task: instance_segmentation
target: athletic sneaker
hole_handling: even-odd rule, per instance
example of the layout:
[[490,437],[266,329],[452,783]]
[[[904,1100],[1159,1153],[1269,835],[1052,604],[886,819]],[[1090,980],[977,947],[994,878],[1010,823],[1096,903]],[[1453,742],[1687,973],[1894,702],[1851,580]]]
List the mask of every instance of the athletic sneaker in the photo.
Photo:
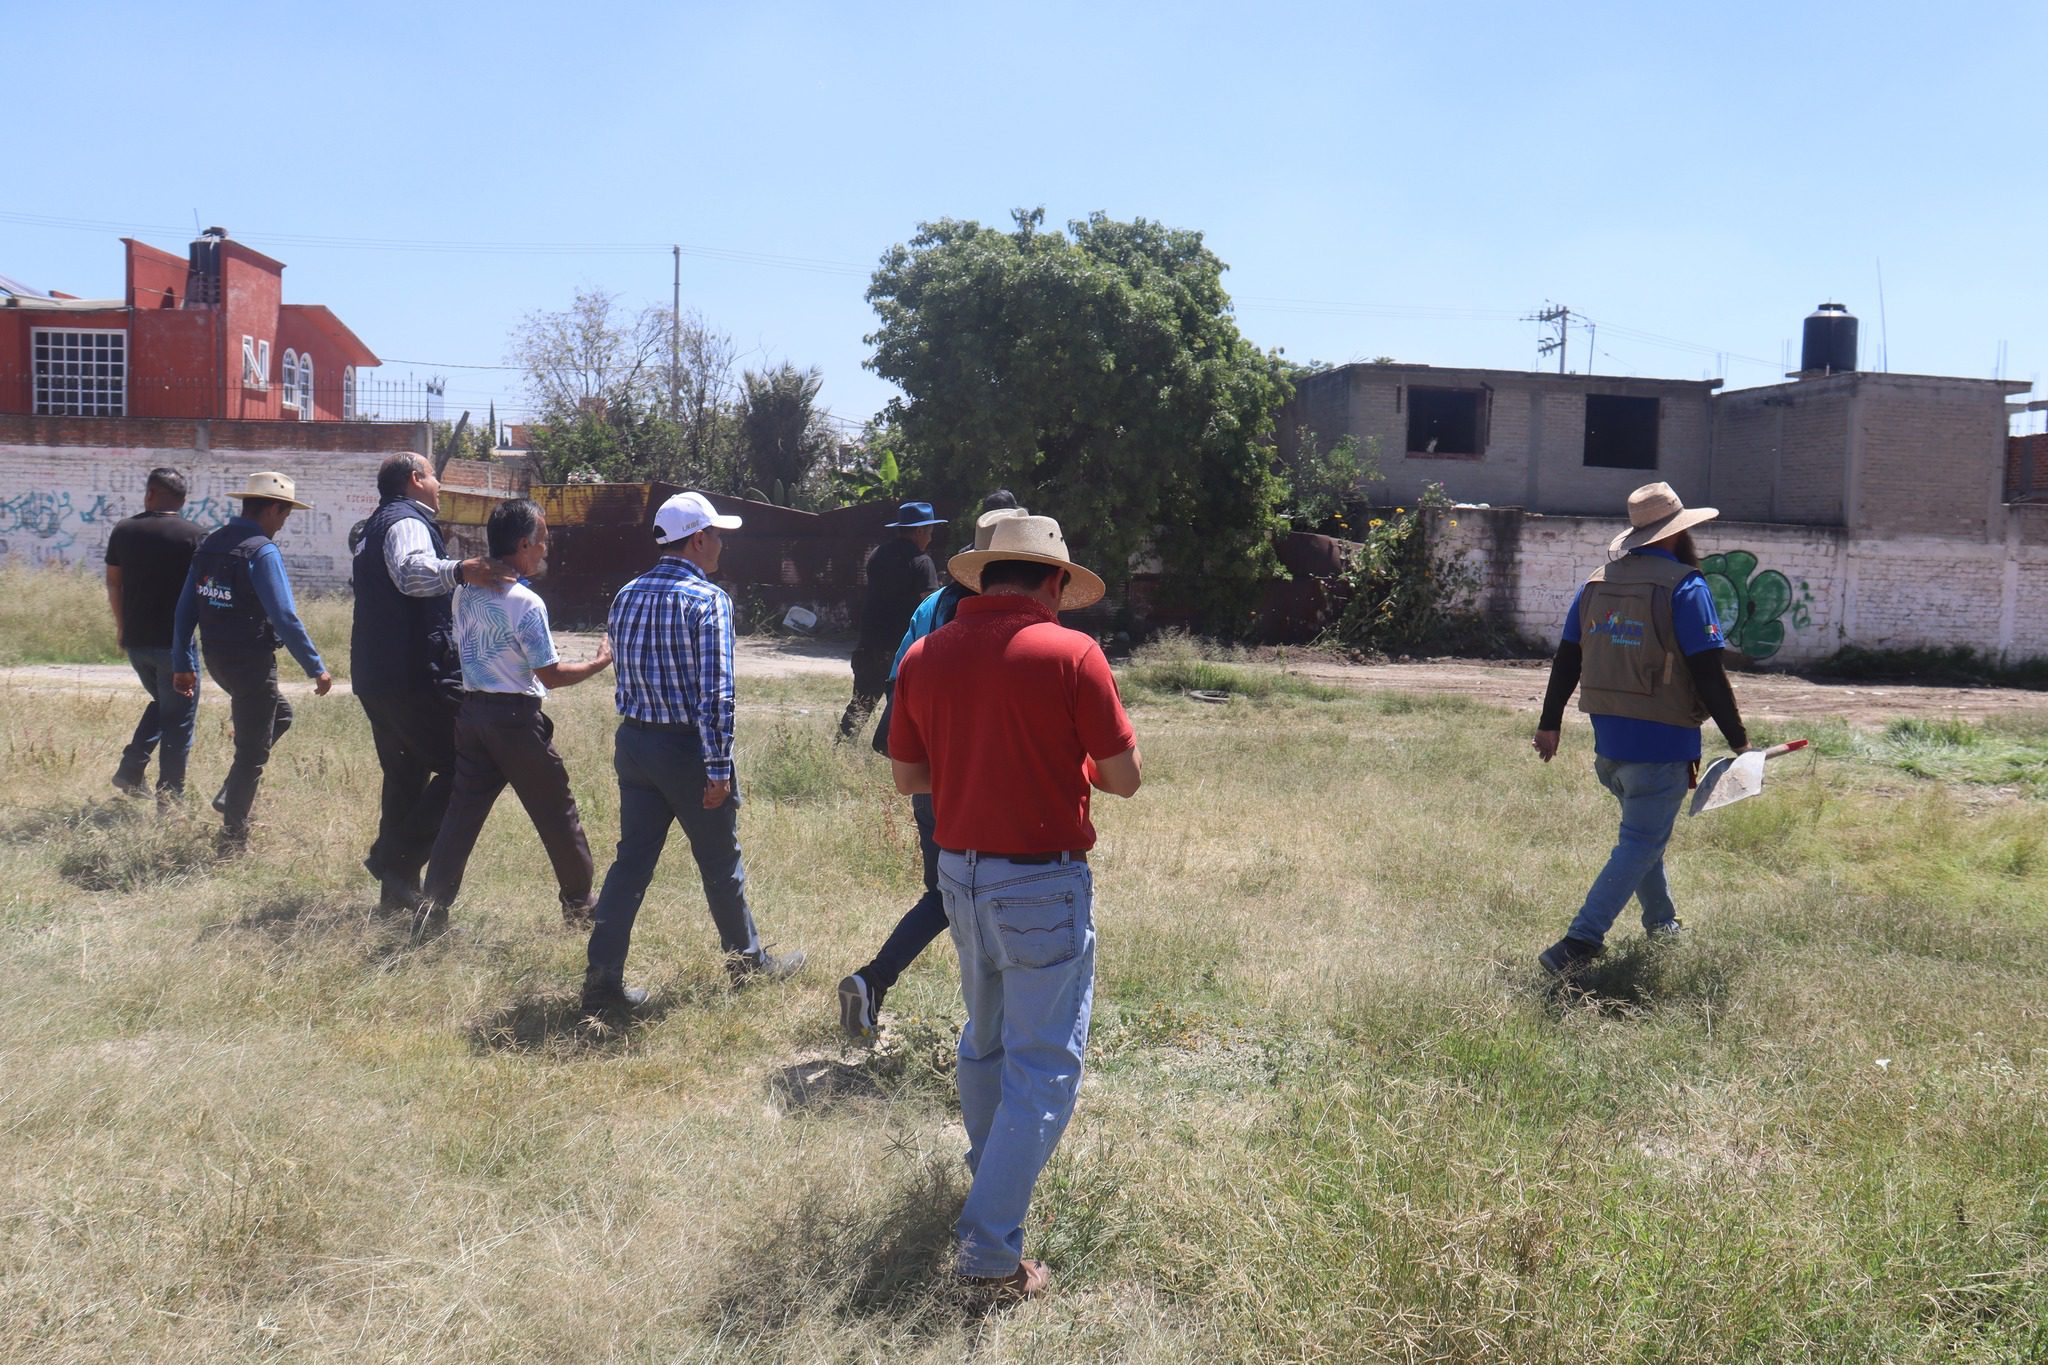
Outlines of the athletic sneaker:
[[877,1034],[879,1012],[886,990],[872,987],[860,972],[843,978],[838,987],[842,1028],[851,1037],[858,1039],[872,1038]]
[[1678,917],[1646,928],[1646,938],[1653,943],[1671,943],[1679,941],[1683,936],[1683,923]]

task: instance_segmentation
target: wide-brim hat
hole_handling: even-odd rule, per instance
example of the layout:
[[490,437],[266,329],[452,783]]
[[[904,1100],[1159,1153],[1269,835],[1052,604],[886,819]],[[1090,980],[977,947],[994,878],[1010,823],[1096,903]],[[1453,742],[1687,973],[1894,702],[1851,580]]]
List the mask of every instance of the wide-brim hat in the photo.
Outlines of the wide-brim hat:
[[941,524],[943,519],[936,517],[931,503],[922,501],[912,501],[899,504],[898,520],[883,524],[885,529],[910,529]]
[[274,471],[260,471],[247,476],[244,489],[238,496],[243,499],[261,498],[284,503],[301,510],[313,510],[312,504],[296,499],[294,481],[281,473]]
[[1070,574],[1059,603],[1059,610],[1076,610],[1099,602],[1107,590],[1102,578],[1071,560],[1059,523],[1051,517],[1024,515],[987,515],[989,538],[985,549],[980,546],[981,524],[977,522],[977,548],[954,555],[947,566],[954,580],[979,594],[983,567],[995,561],[1023,561],[1060,567]]
[[1659,482],[1637,488],[1628,498],[1628,513],[1632,528],[1615,536],[1609,543],[1610,554],[1620,554],[1658,541],[1715,518],[1719,515],[1718,509],[1706,507],[1687,509],[1678,494],[1668,483]]
[[973,550],[988,550],[996,523],[1002,520],[1029,515],[1023,508],[1003,508],[983,512],[977,519],[975,528]]

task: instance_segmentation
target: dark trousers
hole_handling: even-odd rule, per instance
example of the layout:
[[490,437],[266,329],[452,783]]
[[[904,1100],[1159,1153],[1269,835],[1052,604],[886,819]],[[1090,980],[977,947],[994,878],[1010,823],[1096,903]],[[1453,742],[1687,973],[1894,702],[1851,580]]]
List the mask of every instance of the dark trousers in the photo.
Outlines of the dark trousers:
[[224,827],[229,835],[239,838],[247,836],[249,816],[273,744],[290,728],[294,712],[279,690],[275,650],[256,652],[204,652],[206,672],[230,698],[234,743],[233,759],[222,794]]
[[672,823],[680,823],[688,840],[723,948],[728,952],[758,956],[760,944],[744,891],[745,872],[737,832],[740,793],[736,780],[728,798],[717,810],[704,810],[702,800],[706,778],[698,736],[691,730],[657,731],[622,723],[615,736],[615,767],[620,789],[620,832],[615,861],[606,876],[595,911],[595,926],[587,949],[590,967],[611,973],[624,969],[633,924],[655,871]]
[[563,761],[551,743],[554,726],[535,696],[469,692],[461,702],[454,735],[457,754],[452,794],[431,851],[424,887],[425,895],[444,907],[455,902],[470,855],[497,797],[509,782],[532,822],[551,860],[562,902],[580,906],[590,896],[594,865]]
[[169,646],[127,648],[127,658],[151,700],[140,717],[118,767],[119,776],[140,783],[153,753],[161,746],[157,791],[182,796],[196,722],[198,691],[190,699],[178,694],[172,684],[175,671]]
[[948,922],[937,877],[939,849],[935,842],[932,797],[928,794],[912,795],[911,799],[923,857],[925,894],[903,915],[873,960],[858,972],[873,989],[885,991],[894,986],[901,975],[932,941],[948,931]]
[[857,646],[851,658],[854,681],[853,696],[841,718],[840,733],[842,738],[849,739],[857,735],[887,690],[890,666],[894,660],[894,644],[887,646]]
[[409,881],[427,862],[449,805],[457,765],[456,716],[461,698],[451,690],[423,688],[408,691],[358,696],[369,722],[382,773],[379,830],[366,862],[382,876]]

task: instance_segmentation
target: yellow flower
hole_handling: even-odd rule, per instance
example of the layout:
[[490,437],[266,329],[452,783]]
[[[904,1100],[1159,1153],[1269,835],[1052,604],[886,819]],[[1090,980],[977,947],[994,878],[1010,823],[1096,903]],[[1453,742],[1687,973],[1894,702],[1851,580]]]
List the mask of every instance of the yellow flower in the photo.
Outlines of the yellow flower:
[[1405,507],[1398,507],[1395,509],[1397,514],[1405,513]]
[[1382,519],[1374,518],[1369,521],[1368,525],[1372,528],[1379,528],[1383,523]]
[[1456,528],[1458,524],[1456,520],[1454,519],[1449,521],[1449,526],[1452,528]]

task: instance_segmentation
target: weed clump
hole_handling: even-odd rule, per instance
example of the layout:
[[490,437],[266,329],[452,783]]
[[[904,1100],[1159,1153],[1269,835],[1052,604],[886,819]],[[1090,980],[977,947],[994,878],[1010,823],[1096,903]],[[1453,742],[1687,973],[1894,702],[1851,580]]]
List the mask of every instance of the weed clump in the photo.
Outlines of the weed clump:
[[1162,697],[1180,696],[1192,692],[1221,693],[1261,702],[1281,697],[1324,702],[1337,700],[1349,695],[1344,689],[1315,682],[1273,669],[1240,665],[1237,651],[1210,645],[1184,633],[1168,632],[1141,648],[1120,674],[1122,685],[1137,692]]
[[198,824],[177,819],[155,819],[152,812],[122,813],[119,807],[108,806],[67,823],[56,836],[63,842],[58,861],[58,875],[81,889],[96,892],[125,892],[156,885],[206,869],[216,860],[211,834]]

